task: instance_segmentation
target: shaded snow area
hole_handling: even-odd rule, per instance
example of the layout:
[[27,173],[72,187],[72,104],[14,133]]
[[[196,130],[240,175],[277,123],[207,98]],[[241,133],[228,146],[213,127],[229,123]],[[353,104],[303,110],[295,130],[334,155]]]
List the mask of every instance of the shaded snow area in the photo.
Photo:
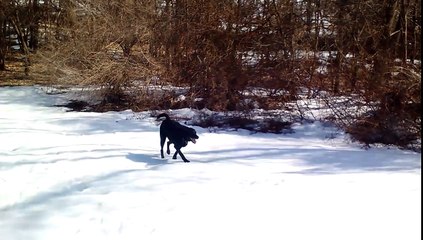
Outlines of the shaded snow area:
[[130,111],[101,113],[81,112],[69,112],[53,105],[64,103],[65,97],[61,95],[47,95],[38,87],[7,87],[0,90],[0,240],[126,239],[200,239],[204,240],[227,239],[287,240],[312,239],[336,240],[393,239],[416,240],[421,238],[421,154],[392,148],[379,147],[366,150],[355,144],[348,142],[345,134],[318,122],[293,125],[293,134],[252,134],[247,131],[210,131],[194,126],[200,138],[196,144],[189,143],[182,151],[192,163],[183,163],[181,159],[174,160],[168,155],[162,160],[159,153],[159,126],[148,113],[134,113]]

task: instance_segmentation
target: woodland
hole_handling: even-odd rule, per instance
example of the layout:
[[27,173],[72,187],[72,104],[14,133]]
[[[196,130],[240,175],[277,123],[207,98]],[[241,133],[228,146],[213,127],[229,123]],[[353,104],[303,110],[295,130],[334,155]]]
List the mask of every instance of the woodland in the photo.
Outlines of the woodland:
[[[334,122],[364,144],[379,143],[416,148],[421,140],[421,0],[149,0],[0,0],[0,86],[33,83],[40,83],[64,88],[79,87],[101,99],[94,109],[100,111],[129,108],[136,111],[188,108],[225,112],[239,112],[248,117],[254,109],[272,110],[289,109],[292,103],[304,99],[320,99],[333,113],[324,120]],[[307,106],[297,105],[296,111],[303,112]],[[204,124],[218,124],[212,119],[207,119]]]

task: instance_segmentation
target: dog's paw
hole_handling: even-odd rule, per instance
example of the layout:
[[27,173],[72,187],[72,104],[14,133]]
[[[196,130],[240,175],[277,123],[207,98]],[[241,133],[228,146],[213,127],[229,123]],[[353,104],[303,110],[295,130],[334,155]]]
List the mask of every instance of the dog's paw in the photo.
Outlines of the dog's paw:
[[184,160],[185,163],[189,163],[191,161],[187,160]]
[[167,150],[166,152],[169,156],[170,154],[170,150]]

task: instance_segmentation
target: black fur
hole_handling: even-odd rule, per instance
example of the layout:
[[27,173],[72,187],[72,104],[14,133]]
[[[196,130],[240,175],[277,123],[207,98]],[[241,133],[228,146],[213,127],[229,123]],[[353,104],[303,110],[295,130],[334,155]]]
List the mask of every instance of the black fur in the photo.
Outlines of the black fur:
[[190,141],[194,143],[199,138],[194,129],[189,127],[184,126],[175,121],[170,119],[170,118],[165,112],[157,116],[157,120],[163,117],[166,119],[161,123],[160,130],[160,142],[161,148],[160,152],[161,154],[161,158],[164,158],[163,149],[164,144],[167,137],[169,140],[167,143],[167,154],[170,154],[169,144],[174,144],[176,151],[173,156],[173,159],[176,159],[178,153],[180,155],[184,162],[189,162],[181,151],[181,148],[187,146],[188,142]]

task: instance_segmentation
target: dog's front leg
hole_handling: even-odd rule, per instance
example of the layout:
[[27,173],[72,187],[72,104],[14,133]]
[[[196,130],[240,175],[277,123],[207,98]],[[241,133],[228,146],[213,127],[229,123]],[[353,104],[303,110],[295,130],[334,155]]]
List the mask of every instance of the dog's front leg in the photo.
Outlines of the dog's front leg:
[[175,146],[176,151],[173,157],[173,159],[176,159],[176,156],[179,152],[179,154],[185,163],[186,162],[190,162],[190,161],[186,159],[184,155],[180,150],[182,148],[176,148]]

